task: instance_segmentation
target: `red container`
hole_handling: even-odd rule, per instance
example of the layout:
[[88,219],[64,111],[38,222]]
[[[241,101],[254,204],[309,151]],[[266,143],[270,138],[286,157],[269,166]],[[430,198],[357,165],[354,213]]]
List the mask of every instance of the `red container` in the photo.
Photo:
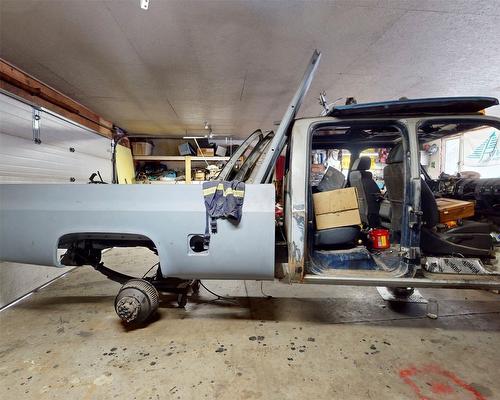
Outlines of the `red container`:
[[390,247],[389,232],[388,230],[384,229],[373,229],[369,232],[368,236],[371,243],[371,248],[379,250],[386,249]]

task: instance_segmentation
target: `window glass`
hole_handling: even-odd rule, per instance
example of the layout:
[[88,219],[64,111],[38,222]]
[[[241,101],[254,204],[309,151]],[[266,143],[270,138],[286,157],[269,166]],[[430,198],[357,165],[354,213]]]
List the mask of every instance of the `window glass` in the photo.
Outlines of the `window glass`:
[[448,174],[453,175],[459,172],[460,150],[460,138],[453,138],[451,139],[446,139],[444,142],[444,166],[443,171]]
[[[419,135],[422,142],[422,151],[427,161],[422,164],[432,178],[437,179],[442,173],[453,176],[459,174],[463,177],[478,178],[495,178],[500,176],[500,129],[486,121],[474,121],[446,119],[424,122],[419,128]],[[429,138],[434,140],[425,140]]]
[[490,126],[486,126],[464,133],[463,138],[463,162],[461,166],[460,172],[469,171],[477,172],[481,178],[494,178],[500,176],[500,147],[498,142],[500,131],[496,128]]

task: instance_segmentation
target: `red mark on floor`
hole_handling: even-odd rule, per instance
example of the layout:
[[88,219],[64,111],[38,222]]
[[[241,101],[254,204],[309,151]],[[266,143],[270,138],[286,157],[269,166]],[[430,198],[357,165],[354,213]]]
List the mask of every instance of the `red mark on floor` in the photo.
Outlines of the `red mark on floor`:
[[450,394],[454,392],[454,390],[450,385],[439,382],[433,382],[431,385],[431,390],[433,393],[440,394]]
[[447,399],[451,400],[457,397],[473,400],[487,400],[484,396],[468,384],[462,380],[453,373],[435,365],[428,365],[418,368],[413,366],[399,371],[400,378],[414,391],[419,400],[434,400]]

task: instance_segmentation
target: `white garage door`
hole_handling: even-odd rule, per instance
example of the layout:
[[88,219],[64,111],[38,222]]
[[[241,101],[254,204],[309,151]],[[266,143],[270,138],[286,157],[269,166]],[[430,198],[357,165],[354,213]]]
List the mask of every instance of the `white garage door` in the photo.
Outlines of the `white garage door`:
[[[104,181],[111,183],[112,175],[111,150],[111,141],[89,130],[47,111],[36,109],[26,103],[4,94],[0,92],[0,183],[51,183],[86,184],[91,174],[99,171]],[[60,268],[46,267],[0,262],[0,309],[28,293],[72,269],[72,267]],[[36,115],[39,119],[34,123]]]
[[110,183],[112,178],[111,147],[111,141],[88,129],[67,120],[43,109],[37,109],[19,100],[0,93],[0,183],[87,183],[89,178],[92,173],[99,171],[104,181]]

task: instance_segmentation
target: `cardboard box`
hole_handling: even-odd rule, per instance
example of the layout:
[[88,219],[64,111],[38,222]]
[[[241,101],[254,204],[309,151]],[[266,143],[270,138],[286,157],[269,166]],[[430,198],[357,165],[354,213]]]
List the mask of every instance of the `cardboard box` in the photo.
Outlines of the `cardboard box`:
[[141,142],[137,141],[139,142],[132,142],[132,152],[134,156],[148,156],[152,155],[154,145],[152,143],[146,142]]
[[346,188],[323,192],[313,194],[314,209],[316,220],[316,226],[318,230],[346,226],[357,225],[361,224],[358,206],[357,193],[355,188]]
[[339,212],[316,215],[316,226],[318,230],[347,226],[357,225],[361,224],[358,208],[353,210],[347,210]]
[[197,156],[202,157],[213,157],[214,155],[214,149],[212,148],[198,148],[197,151]]

